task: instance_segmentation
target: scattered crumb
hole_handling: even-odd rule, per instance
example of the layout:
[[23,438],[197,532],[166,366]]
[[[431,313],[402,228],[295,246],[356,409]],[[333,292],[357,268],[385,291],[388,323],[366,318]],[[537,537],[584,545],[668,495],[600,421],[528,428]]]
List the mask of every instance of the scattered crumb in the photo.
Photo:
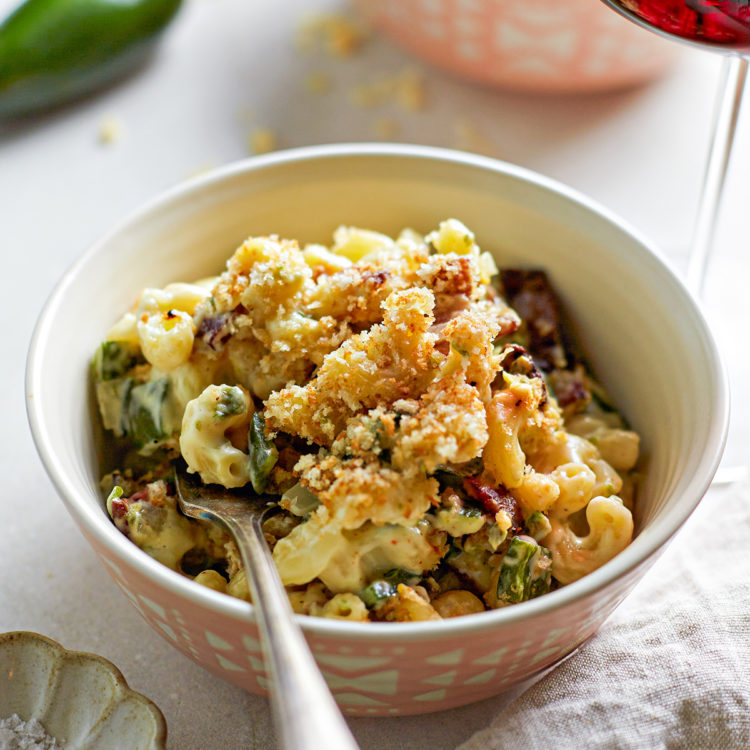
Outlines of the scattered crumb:
[[469,120],[465,119],[456,120],[455,127],[456,139],[455,148],[488,156],[497,156],[497,151],[494,143],[484,135],[478,131],[475,124]]
[[393,96],[394,90],[394,78],[390,76],[381,75],[366,83],[361,83],[354,86],[349,90],[350,98],[353,104],[360,108],[367,109],[382,105]]
[[277,146],[277,138],[275,133],[269,129],[265,128],[256,128],[249,133],[247,142],[248,148],[252,154],[264,154],[275,150]]
[[357,53],[366,39],[367,33],[362,25],[340,14],[324,14],[310,17],[303,21],[299,28],[297,38],[297,47],[300,52],[309,53],[322,49],[332,57],[345,58],[350,57]]
[[245,134],[245,145],[248,152],[255,155],[267,153],[276,150],[277,146],[277,135],[271,128],[258,126],[255,120],[255,111],[246,108],[238,110],[237,115],[237,120],[242,130]]
[[400,126],[398,122],[392,118],[382,117],[374,121],[373,125],[373,129],[377,137],[386,140],[390,140],[396,137],[400,131]]
[[412,112],[425,109],[427,102],[426,90],[424,80],[424,74],[419,69],[411,67],[406,67],[396,76],[395,85],[395,93],[397,100],[404,110]]
[[320,71],[313,71],[308,74],[305,80],[305,87],[310,93],[317,94],[322,94],[328,92],[332,86],[332,79],[328,74]]
[[123,127],[121,121],[113,115],[107,115],[99,122],[99,142],[106,145],[117,143],[121,138],[123,133]]
[[[347,93],[351,104],[361,109],[373,109],[386,106],[397,107],[408,113],[420,112],[428,107],[428,94],[423,71],[414,66],[410,65],[395,72],[378,72],[350,86]],[[359,51],[368,34],[367,29],[359,22],[338,14],[325,14],[308,17],[299,25],[296,42],[298,51],[309,54],[323,52],[333,57],[343,58],[350,57]],[[322,94],[332,89],[336,79],[332,74],[320,70],[307,72],[304,84],[307,91],[314,94]],[[379,139],[386,140],[395,139],[402,127],[393,117],[380,117],[372,122],[372,130]],[[272,132],[265,130],[256,130],[247,141],[251,153],[264,153],[277,147]]]
[[368,82],[355,85],[350,91],[350,96],[352,103],[361,108],[373,108],[392,100],[399,104],[406,112],[413,112],[425,109],[427,104],[427,98],[423,72],[410,66],[393,74],[380,74]]

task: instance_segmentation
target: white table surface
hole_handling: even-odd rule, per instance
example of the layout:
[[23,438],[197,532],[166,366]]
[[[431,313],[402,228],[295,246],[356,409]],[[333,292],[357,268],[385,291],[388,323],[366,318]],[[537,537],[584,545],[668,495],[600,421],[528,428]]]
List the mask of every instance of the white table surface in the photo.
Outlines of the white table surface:
[[[364,111],[349,104],[348,87],[384,71],[396,72],[411,60],[383,38],[374,38],[353,60],[309,59],[294,52],[293,36],[302,12],[314,9],[311,2],[260,3],[249,0],[193,0],[187,3],[164,39],[156,59],[145,71],[114,89],[59,113],[0,130],[0,288],[3,304],[0,445],[0,630],[37,630],[71,648],[96,652],[113,660],[133,687],[154,700],[167,716],[170,749],[270,748],[270,721],[266,702],[210,675],[178,653],[147,626],[113,584],[58,499],[32,444],[24,410],[23,377],[28,342],[40,308],[59,276],[85,248],[122,217],[155,194],[204,168],[247,157],[247,134],[253,126],[272,128],[282,148],[326,142],[378,140],[372,124],[380,115],[394,118],[402,128],[395,140],[456,147],[456,121],[466,117],[492,143],[497,156],[552,176],[596,198],[652,238],[679,269],[683,267],[703,168],[719,62],[714,56],[680,49],[677,64],[653,84],[625,92],[587,97],[547,97],[499,92],[473,87],[435,71],[425,71],[430,104],[424,112],[406,113],[394,107]],[[741,119],[717,242],[718,255],[707,298],[723,345],[735,342],[750,314],[745,278],[749,269],[746,195],[750,185],[750,111]],[[352,728],[363,748],[452,749],[484,727],[509,699],[507,694],[474,705],[424,717],[351,720]],[[326,96],[312,96],[303,85],[307,67],[328,71],[335,86]],[[748,428],[740,418],[729,441],[731,456],[747,458]],[[106,146],[99,141],[100,123],[112,115],[123,125],[120,139]],[[733,379],[747,382],[749,360],[727,346]],[[341,9],[342,0],[317,0],[318,9]],[[747,413],[747,398],[736,400],[735,413]],[[0,0],[0,12],[14,1]]]

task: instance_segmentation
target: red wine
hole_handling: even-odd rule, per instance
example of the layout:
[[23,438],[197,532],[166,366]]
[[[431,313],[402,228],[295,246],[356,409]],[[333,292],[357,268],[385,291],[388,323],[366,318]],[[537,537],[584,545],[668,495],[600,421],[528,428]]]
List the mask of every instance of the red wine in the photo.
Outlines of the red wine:
[[727,0],[605,0],[612,6],[630,18],[667,33],[686,40],[710,46],[740,51],[750,51],[750,0],[731,1]]

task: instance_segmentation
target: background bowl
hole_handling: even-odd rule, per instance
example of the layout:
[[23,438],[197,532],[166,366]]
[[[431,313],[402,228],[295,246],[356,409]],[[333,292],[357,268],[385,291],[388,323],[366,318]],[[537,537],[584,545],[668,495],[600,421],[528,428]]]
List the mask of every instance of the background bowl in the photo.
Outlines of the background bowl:
[[551,93],[589,92],[611,90],[643,83],[661,72],[674,57],[676,47],[634,25],[597,0],[441,0],[358,0],[357,6],[368,22],[414,55],[445,70],[476,82],[511,89]]
[[311,647],[339,703],[350,714],[422,713],[464,704],[499,692],[560,660],[594,632],[641,577],[702,497],[718,464],[727,428],[728,404],[725,376],[707,325],[688,292],[653,250],[615,216],[568,188],[523,169],[479,156],[422,147],[362,144],[308,148],[274,154],[235,164],[179,187],[153,201],[92,248],[66,274],[50,298],[37,324],[28,359],[27,400],[32,432],[44,464],[68,508],[120,589],[155,630],[180,651],[216,674],[255,693],[267,687],[258,634],[249,605],[196,584],[152,560],[117,531],[105,513],[100,491],[88,378],[89,359],[110,326],[145,287],[217,273],[236,246],[249,234],[274,233],[307,241],[326,241],[341,222],[393,233],[408,225],[424,233],[451,215],[467,224],[500,264],[547,268],[595,369],[642,438],[646,474],[638,501],[635,540],[622,554],[584,579],[540,598],[500,610],[440,622],[363,624],[299,617]]

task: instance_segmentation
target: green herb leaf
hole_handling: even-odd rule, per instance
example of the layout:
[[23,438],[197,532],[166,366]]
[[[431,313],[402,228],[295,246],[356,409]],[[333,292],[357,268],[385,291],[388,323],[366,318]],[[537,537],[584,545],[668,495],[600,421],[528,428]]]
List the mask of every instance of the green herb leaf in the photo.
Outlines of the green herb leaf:
[[166,376],[133,387],[130,391],[124,415],[127,427],[126,431],[131,437],[138,450],[151,443],[157,443],[169,436],[165,427],[164,410],[164,404],[167,394],[169,385]]
[[529,532],[529,535],[539,542],[551,532],[551,525],[549,519],[541,511],[537,510],[532,513],[526,521],[526,526]]
[[92,364],[95,380],[100,381],[110,380],[121,377],[136,365],[143,361],[138,345],[126,342],[104,341],[95,352]]
[[396,595],[397,589],[397,585],[384,580],[379,580],[370,584],[361,591],[358,595],[368,608],[372,608],[382,603],[392,596]]
[[551,555],[549,551],[532,540],[524,537],[516,536],[512,540],[502,562],[497,589],[497,596],[500,603],[513,604],[533,598],[549,591],[551,580]]
[[220,397],[215,409],[215,416],[217,420],[220,420],[243,413],[247,406],[245,394],[239,386],[232,386],[222,385],[220,389]]
[[388,582],[396,585],[400,583],[413,583],[422,578],[421,573],[416,573],[400,568],[395,568],[388,571],[383,574],[383,579]]
[[250,425],[249,438],[250,476],[252,485],[255,492],[259,494],[263,493],[267,484],[268,478],[278,459],[278,451],[272,440],[266,435],[265,426],[265,420],[261,412],[255,412]]
[[112,516],[112,503],[113,501],[122,497],[123,493],[123,488],[115,484],[108,496],[106,500],[106,508],[109,515]]

